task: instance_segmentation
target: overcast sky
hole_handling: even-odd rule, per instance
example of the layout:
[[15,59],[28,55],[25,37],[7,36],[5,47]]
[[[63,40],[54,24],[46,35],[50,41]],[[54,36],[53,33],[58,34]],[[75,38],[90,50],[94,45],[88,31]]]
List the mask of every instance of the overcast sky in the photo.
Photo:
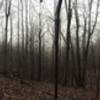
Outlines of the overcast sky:
[[[47,27],[47,22],[49,25],[49,30],[53,31],[52,30],[52,28],[54,28],[53,24],[55,23],[51,20],[50,22],[50,18],[48,22],[47,17],[47,16],[51,16],[49,17],[54,18],[54,9],[55,5],[54,4],[54,0],[47,0],[43,0],[43,3],[41,4],[42,6],[42,10],[41,8],[42,13],[43,21],[42,19],[43,24],[45,23],[44,29],[48,28]],[[35,21],[35,23],[37,22],[38,24],[38,16],[39,12],[40,0],[29,0],[31,4],[30,8],[29,8],[31,15],[30,19],[32,23],[33,20],[33,24]],[[17,15],[18,7],[17,9],[18,5],[17,0],[12,0],[12,5],[13,3],[12,8],[12,10],[13,20],[14,18],[13,22],[13,26],[16,33],[17,27],[16,29],[17,25]],[[79,13],[80,13],[81,24],[83,23],[82,20],[83,7],[83,3],[85,4],[86,12],[88,12],[88,8],[87,5],[88,7],[87,1],[89,0],[78,0]],[[62,10],[61,14],[62,22],[62,30],[65,34],[66,28],[66,23],[67,25],[66,20],[66,13],[64,5],[64,0],[63,1]],[[92,18],[94,21],[96,9],[96,1],[98,0],[94,0],[94,4],[92,10],[93,15],[92,13]],[[4,16],[4,4],[2,8],[0,11],[1,15],[0,16]],[[52,38],[50,35],[46,34],[46,38],[47,36],[50,41],[50,38]],[[4,17],[3,18],[3,19],[0,20],[3,24],[4,23]],[[72,21],[74,24],[75,21],[74,17]],[[73,29],[74,25],[73,23],[72,27]],[[0,0],[1,3],[2,0]],[[73,1],[75,0],[71,0]],[[58,0],[55,0],[56,1]],[[20,6],[21,8],[21,5]]]

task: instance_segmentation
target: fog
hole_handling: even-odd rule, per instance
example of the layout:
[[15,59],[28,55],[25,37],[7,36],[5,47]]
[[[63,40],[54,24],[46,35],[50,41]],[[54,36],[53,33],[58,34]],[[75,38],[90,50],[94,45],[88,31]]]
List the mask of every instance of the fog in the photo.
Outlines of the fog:
[[[25,85],[25,92],[23,89],[23,92],[32,94],[32,96],[37,96],[41,100],[41,95],[43,98],[49,98],[47,97],[53,98],[49,100],[64,100],[68,97],[68,100],[73,100],[74,97],[79,100],[98,100],[100,99],[100,95],[99,90],[100,84],[99,80],[100,76],[100,35],[100,28],[99,30],[100,24],[100,0],[0,0],[0,83],[2,83],[2,79],[1,76],[8,79],[8,81],[13,82],[13,79],[16,84],[20,84],[21,86]],[[14,89],[10,90],[15,92],[18,90]],[[43,83],[43,87],[39,86]],[[34,94],[30,93],[34,91]],[[7,98],[2,100],[8,100]],[[28,100],[33,100],[31,99],[28,98]],[[15,83],[10,83],[13,85]],[[27,90],[27,85],[29,86]],[[10,94],[8,92],[7,96]],[[93,96],[89,94],[94,94]],[[85,94],[85,99],[83,97]],[[10,93],[13,95],[13,92]],[[12,89],[11,84],[10,87]],[[15,82],[18,81],[19,83]],[[50,99],[43,99],[48,100]]]

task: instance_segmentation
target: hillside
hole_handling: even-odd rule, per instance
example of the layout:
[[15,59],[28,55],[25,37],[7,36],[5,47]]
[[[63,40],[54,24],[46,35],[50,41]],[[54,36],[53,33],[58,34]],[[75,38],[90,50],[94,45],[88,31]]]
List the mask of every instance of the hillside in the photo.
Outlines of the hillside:
[[[53,100],[54,94],[54,86],[51,84],[44,82],[35,82],[37,81],[32,82],[24,80],[22,80],[14,78],[14,79],[1,76],[0,77],[0,100]],[[96,98],[95,95],[95,91],[91,90],[82,89],[74,88],[65,88],[61,86],[59,86],[59,100],[100,100],[100,97]]]

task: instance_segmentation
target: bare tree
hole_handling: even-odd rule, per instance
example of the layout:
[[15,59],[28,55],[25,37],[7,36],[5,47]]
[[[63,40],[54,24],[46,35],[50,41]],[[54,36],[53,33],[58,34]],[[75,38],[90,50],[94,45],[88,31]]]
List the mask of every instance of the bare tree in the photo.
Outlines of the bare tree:
[[99,7],[100,1],[98,0],[97,1],[97,5],[96,3],[97,7],[96,10],[95,19],[93,25],[92,24],[92,19],[91,21],[92,16],[92,12],[93,2],[95,0],[89,0],[88,3],[89,10],[88,21],[88,33],[87,40],[84,53],[83,60],[83,66],[84,66],[82,75],[82,79],[85,85],[86,81],[86,72],[87,68],[88,56],[89,48],[91,39],[94,33],[97,23],[98,17]]
[[42,80],[41,79],[41,71],[42,69],[41,66],[42,68],[41,63],[41,40],[42,42],[41,38],[42,30],[41,17],[41,3],[44,1],[40,0],[39,15],[39,32],[38,36],[39,40],[39,62],[38,75],[38,81]]
[[10,19],[10,45],[9,50],[10,62],[11,70],[12,68],[13,56],[13,21],[12,14],[11,12]]
[[55,14],[55,100],[57,100],[58,88],[58,64],[59,50],[59,39],[60,25],[60,14],[62,2],[62,0],[59,0],[57,6]]
[[[67,19],[67,25],[66,38],[67,43],[66,44],[66,65],[65,70],[64,74],[65,72],[64,81],[64,85],[66,86],[67,85],[68,75],[69,61],[69,57],[70,43],[71,36],[70,33],[71,33],[70,30],[71,24],[72,14],[71,1],[72,0],[68,0],[68,4],[67,5],[67,1],[65,0],[66,13]],[[67,6],[68,6],[68,7],[67,8]]]
[[26,56],[28,53],[28,41],[29,37],[28,32],[29,32],[28,23],[28,13],[29,15],[28,11],[28,7],[29,1],[25,0],[25,22],[26,28],[25,26],[26,30],[26,42],[25,46],[26,52]]
[[8,23],[10,15],[11,5],[11,1],[13,0],[5,0],[5,31],[4,44],[4,72],[6,72],[7,68],[6,69],[7,65],[7,53],[8,45],[7,47],[8,37]]
[[34,37],[35,29],[35,25],[30,22],[30,28],[31,26],[30,33],[30,59],[31,73],[31,78],[33,81],[34,77],[34,71],[35,73],[34,68],[35,63],[34,65],[35,62],[34,59],[35,61],[34,52],[34,46],[35,48],[34,43]]
[[21,13],[21,27],[22,31],[21,29],[22,37],[22,49],[24,53],[24,36],[25,38],[24,33],[24,17],[23,12],[24,14],[24,10],[23,6],[24,8],[23,1],[24,0],[21,0],[21,8],[22,6]]
[[79,34],[80,22],[79,18],[78,7],[77,8],[78,4],[77,6],[77,0],[75,2],[74,8],[75,12],[76,28],[76,57],[77,55],[76,59],[77,58],[76,62],[77,60],[78,72],[78,86],[82,86],[83,81],[82,83],[81,81],[81,62],[80,49],[80,45]]
[[92,51],[91,49],[93,57],[93,63],[94,67],[95,71],[94,69],[95,73],[96,85],[96,97],[100,96],[99,95],[99,91],[100,93],[99,88],[100,90],[99,82],[100,84],[99,79],[99,71],[97,63],[96,54],[96,50],[94,45],[92,41],[91,42],[91,47]]
[[18,25],[17,34],[18,34],[17,37],[17,50],[18,48],[17,52],[19,56],[19,43],[20,35],[19,37],[20,33],[20,17],[19,13],[20,5],[20,1],[18,0],[18,20],[17,27]]

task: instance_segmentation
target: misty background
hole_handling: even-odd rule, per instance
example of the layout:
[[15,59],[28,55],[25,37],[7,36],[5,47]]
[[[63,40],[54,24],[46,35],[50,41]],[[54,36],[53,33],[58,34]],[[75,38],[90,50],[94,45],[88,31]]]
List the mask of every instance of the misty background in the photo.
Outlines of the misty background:
[[60,18],[60,25],[58,35],[59,35],[58,40],[58,57],[55,51],[57,50],[56,45],[56,28],[59,24],[56,23],[56,17],[57,12],[56,11],[58,0],[4,0],[0,0],[0,73],[12,77],[17,77],[23,79],[43,81],[54,83],[55,79],[54,74],[55,76],[55,61],[56,55],[58,58],[58,82],[64,86],[70,86],[87,87],[91,88],[92,87],[97,89],[97,95],[99,91],[99,84],[100,62],[100,43],[99,45],[100,39],[100,31],[99,27],[100,21],[100,0],[63,0],[61,8]]

